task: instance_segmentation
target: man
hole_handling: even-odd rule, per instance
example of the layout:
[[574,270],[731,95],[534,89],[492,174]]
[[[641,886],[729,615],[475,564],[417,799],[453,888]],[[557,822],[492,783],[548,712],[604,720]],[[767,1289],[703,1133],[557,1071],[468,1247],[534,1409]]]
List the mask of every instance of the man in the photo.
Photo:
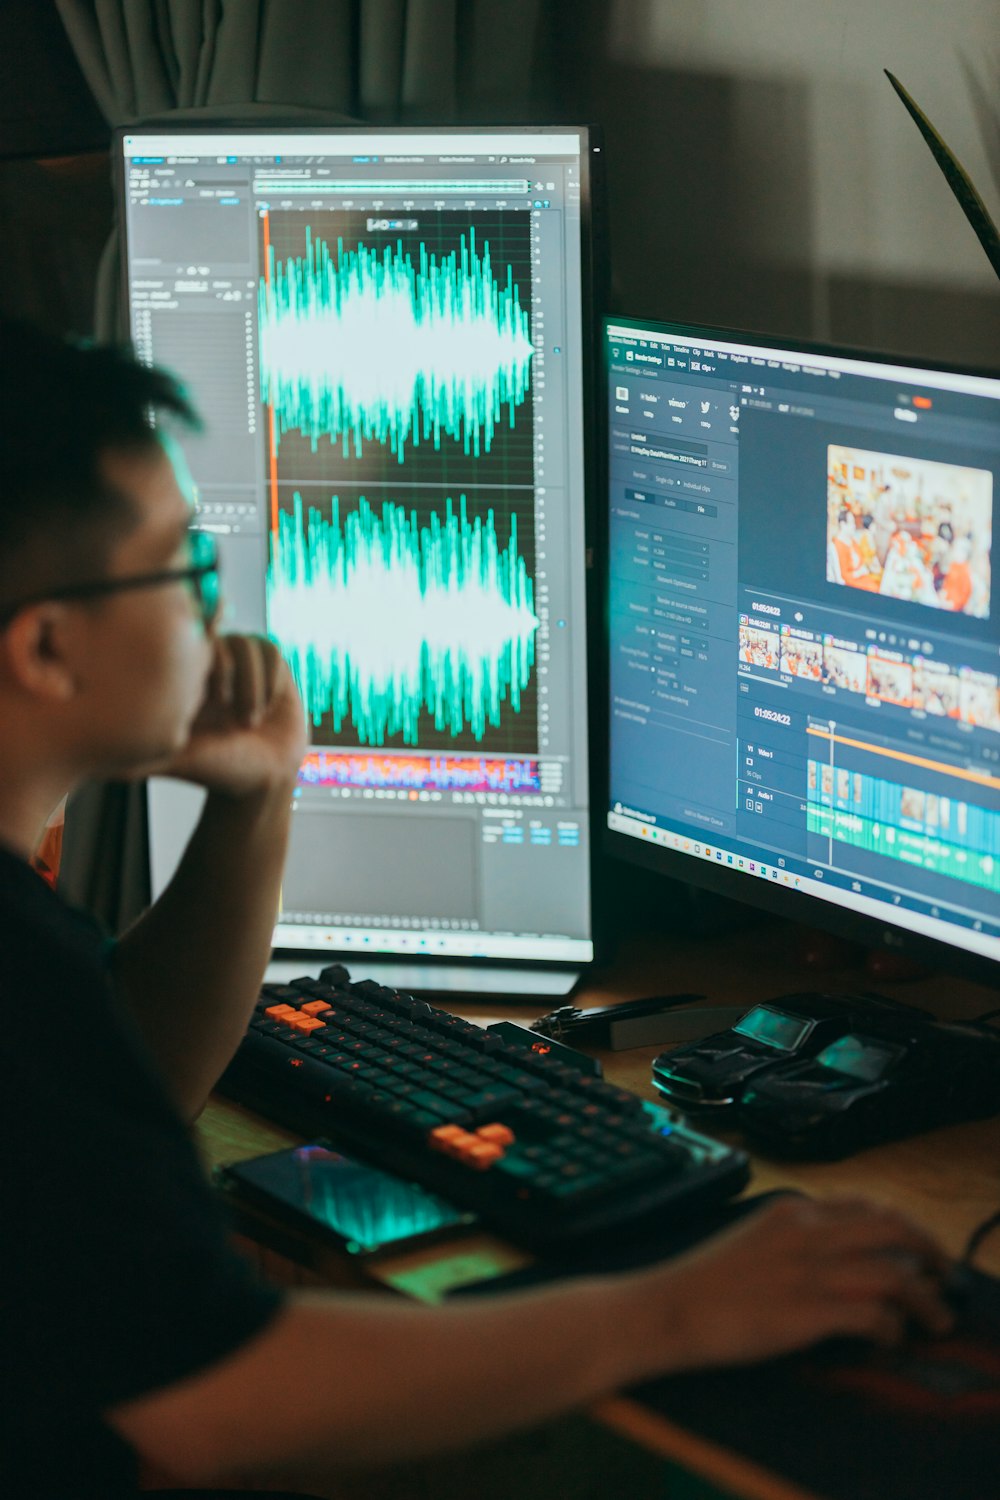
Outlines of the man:
[[965,612],[972,598],[973,586],[970,562],[972,550],[970,539],[961,536],[954,542],[940,588],[940,597],[945,603],[946,607],[956,612]]
[[[255,1285],[228,1244],[186,1132],[244,1031],[266,961],[286,844],[292,789],[304,746],[303,717],[288,670],[269,642],[218,634],[216,567],[205,538],[191,533],[190,489],[170,439],[147,425],[149,408],[190,418],[184,395],[169,378],[114,352],[59,345],[12,326],[0,327],[0,979],[4,1178],[0,1235],[1,1341],[10,1378],[0,1408],[0,1465],[4,1494],[111,1498],[135,1493],[140,1460],[190,1485],[219,1483],[232,1472],[301,1476],[421,1456],[540,1422],[615,1388],[664,1371],[767,1357],[837,1333],[892,1340],[909,1318],[934,1331],[949,1321],[937,1287],[943,1260],[922,1232],[891,1213],[855,1203],[779,1205],[669,1266],[437,1310],[369,1296],[281,1293]],[[112,949],[28,867],[51,808],[89,777],[141,775],[151,769],[205,788],[203,815],[170,888]]]
[[838,530],[833,539],[841,581],[848,586],[878,592],[881,574],[876,555],[874,565],[859,545],[857,523],[851,509],[844,508],[838,514]]

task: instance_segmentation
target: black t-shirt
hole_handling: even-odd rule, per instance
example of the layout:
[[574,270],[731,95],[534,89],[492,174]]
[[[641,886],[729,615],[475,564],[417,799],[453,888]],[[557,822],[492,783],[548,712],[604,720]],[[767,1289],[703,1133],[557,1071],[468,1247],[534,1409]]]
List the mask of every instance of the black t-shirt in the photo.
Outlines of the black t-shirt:
[[117,1004],[105,962],[101,934],[88,918],[68,908],[23,861],[0,848],[0,1151],[3,1160],[0,1229],[0,1493],[6,1499],[112,1500],[136,1492],[136,1455],[100,1419],[103,1410],[194,1373],[235,1349],[265,1326],[281,1301],[279,1293],[255,1283],[248,1266],[227,1246],[225,1225],[187,1134],[147,1053]]

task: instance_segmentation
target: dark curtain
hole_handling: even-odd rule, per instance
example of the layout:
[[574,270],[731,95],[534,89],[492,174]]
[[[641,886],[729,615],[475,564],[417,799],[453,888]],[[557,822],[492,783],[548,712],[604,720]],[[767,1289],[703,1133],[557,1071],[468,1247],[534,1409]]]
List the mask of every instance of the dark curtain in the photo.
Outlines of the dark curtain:
[[56,0],[57,8],[97,102],[110,123],[121,124],[179,109],[208,109],[223,115],[249,104],[307,107],[390,124],[422,117],[448,119],[471,110],[486,122],[519,114],[527,107],[537,68],[543,0]]

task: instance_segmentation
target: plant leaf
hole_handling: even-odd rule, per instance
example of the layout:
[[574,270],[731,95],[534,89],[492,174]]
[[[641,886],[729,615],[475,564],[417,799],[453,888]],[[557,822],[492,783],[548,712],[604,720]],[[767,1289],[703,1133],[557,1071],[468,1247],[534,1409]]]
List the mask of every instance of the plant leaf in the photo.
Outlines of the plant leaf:
[[996,273],[1000,278],[1000,234],[971,178],[929,120],[897,78],[886,69],[887,77],[923,136],[965,215],[974,230]]

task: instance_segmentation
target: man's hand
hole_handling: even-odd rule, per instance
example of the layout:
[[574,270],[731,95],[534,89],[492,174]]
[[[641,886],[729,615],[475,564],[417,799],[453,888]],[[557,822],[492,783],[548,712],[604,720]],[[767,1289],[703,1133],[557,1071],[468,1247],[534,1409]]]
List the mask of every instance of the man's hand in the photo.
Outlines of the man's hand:
[[216,637],[214,659],[203,704],[193,724],[188,742],[177,754],[158,766],[144,768],[142,772],[185,780],[225,796],[236,798],[294,784],[307,744],[302,706],[290,672],[274,643],[262,637],[232,634]]
[[215,655],[203,702],[185,746],[161,763],[144,767],[140,774],[172,776],[205,788],[209,794],[187,848],[168,887],[118,943],[114,956],[118,986],[185,1117],[193,1118],[231,1058],[244,1033],[269,955],[292,814],[292,791],[305,749],[303,712],[291,674],[272,642],[258,637],[231,635],[214,640]]
[[[898,1213],[858,1199],[821,1200],[790,1197],[764,1207],[732,1229],[708,1241],[694,1251],[648,1274],[647,1309],[653,1310],[655,1290],[662,1289],[672,1325],[662,1331],[669,1342],[672,1369],[755,1361],[783,1355],[830,1337],[858,1337],[885,1344],[897,1343],[911,1325],[930,1333],[946,1333],[952,1320],[940,1288],[948,1264],[940,1248],[923,1230]],[[677,1328],[677,1308],[682,1309],[683,1329]]]

